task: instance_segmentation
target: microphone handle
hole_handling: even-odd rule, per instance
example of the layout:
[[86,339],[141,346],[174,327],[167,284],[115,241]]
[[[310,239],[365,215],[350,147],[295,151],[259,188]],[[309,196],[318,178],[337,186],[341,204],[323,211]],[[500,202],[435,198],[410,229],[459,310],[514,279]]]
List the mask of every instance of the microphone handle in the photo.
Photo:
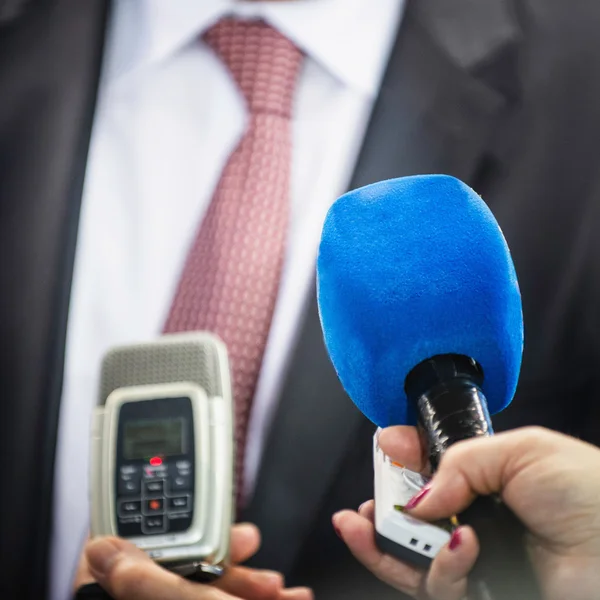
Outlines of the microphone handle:
[[[456,355],[444,355],[435,357],[415,367],[407,378],[405,386],[408,398],[417,411],[421,432],[428,446],[431,465],[434,472],[438,467],[442,456],[450,446],[462,440],[493,435],[493,431],[485,397],[480,388],[483,381],[483,372],[477,363],[468,357]],[[471,596],[476,600],[543,600],[537,578],[526,547],[526,528],[497,495],[479,497],[457,518],[460,523],[472,526],[479,540],[480,553],[472,574],[469,579]]]
[[527,533],[523,525],[497,495],[478,497],[469,508],[458,516],[458,520],[461,524],[470,525],[476,532],[480,546],[480,552],[469,582],[469,599],[478,600],[541,600],[542,596],[537,579],[527,552],[525,540]]

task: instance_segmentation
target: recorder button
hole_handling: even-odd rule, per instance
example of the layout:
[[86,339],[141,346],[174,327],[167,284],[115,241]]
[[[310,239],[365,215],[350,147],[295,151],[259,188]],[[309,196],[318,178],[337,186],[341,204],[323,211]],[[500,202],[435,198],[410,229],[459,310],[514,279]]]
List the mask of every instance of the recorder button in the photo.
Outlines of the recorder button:
[[164,532],[165,526],[165,522],[164,518],[161,514],[160,516],[151,516],[145,517],[143,529],[145,534],[149,534],[160,533]]
[[141,487],[141,480],[138,478],[135,479],[130,476],[125,476],[121,475],[119,482],[118,490],[120,495],[139,495]]
[[119,505],[118,512],[120,517],[125,517],[140,514],[141,510],[141,502],[138,500],[129,500],[125,499],[119,501]]
[[192,520],[192,515],[189,511],[184,513],[174,513],[168,515],[169,523],[169,532],[179,532],[186,531],[191,526]]
[[171,478],[171,490],[175,492],[176,491],[180,491],[187,490],[191,489],[191,475],[176,475]]
[[182,476],[190,476],[192,472],[192,465],[190,461],[186,460],[176,461],[174,465],[173,463],[170,464],[169,473],[171,477]]
[[157,480],[153,481],[144,481],[144,490],[146,495],[150,495],[161,494],[163,491],[163,480]]
[[144,479],[161,479],[167,477],[167,470],[164,464],[160,466],[146,466],[144,469]]
[[168,503],[168,507],[169,511],[175,511],[179,512],[189,510],[189,499],[190,499],[188,495],[184,495],[180,496],[169,498]]
[[147,515],[162,514],[164,511],[164,499],[162,498],[155,499],[145,500],[144,505],[144,514]]
[[128,537],[136,537],[142,535],[142,526],[141,517],[130,517],[126,518],[120,518],[117,527],[119,536],[127,538]]
[[120,471],[121,475],[140,476],[140,474],[141,470],[139,466],[134,464],[131,464],[127,465],[122,465],[120,469]]

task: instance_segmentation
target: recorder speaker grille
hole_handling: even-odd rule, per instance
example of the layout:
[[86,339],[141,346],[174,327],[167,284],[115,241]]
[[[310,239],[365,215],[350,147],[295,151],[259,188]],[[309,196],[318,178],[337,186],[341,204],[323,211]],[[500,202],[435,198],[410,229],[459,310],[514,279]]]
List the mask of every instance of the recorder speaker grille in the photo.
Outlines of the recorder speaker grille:
[[152,385],[164,383],[189,382],[199,384],[206,392],[208,396],[223,396],[217,348],[212,336],[199,334],[191,336],[166,336],[161,339],[161,343],[138,344],[119,348],[107,353],[103,361],[99,400],[102,405],[111,393],[118,388],[142,385]]

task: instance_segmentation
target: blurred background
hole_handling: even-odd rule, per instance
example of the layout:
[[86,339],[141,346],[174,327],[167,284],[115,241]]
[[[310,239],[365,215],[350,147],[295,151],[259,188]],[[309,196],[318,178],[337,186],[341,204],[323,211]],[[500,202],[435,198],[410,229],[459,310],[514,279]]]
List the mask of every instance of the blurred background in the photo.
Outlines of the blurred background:
[[423,173],[446,173],[459,177],[481,194],[499,220],[514,257],[523,296],[526,342],[520,385],[513,405],[493,422],[497,430],[537,423],[597,443],[600,439],[598,401],[600,255],[596,232],[600,202],[600,44],[600,5],[592,0],[393,0],[0,0],[0,438],[3,461],[0,501],[1,597],[69,599],[75,570],[88,529],[89,424],[96,397],[101,356],[113,345],[149,340],[164,332],[208,329],[223,337],[231,353],[238,427],[236,431],[239,517],[258,524],[264,544],[251,564],[283,572],[289,585],[310,585],[322,599],[399,597],[356,563],[331,526],[331,514],[372,498],[371,437],[374,429],[347,399],[324,350],[315,299],[315,262],[322,223],[332,202],[347,190],[383,179]]

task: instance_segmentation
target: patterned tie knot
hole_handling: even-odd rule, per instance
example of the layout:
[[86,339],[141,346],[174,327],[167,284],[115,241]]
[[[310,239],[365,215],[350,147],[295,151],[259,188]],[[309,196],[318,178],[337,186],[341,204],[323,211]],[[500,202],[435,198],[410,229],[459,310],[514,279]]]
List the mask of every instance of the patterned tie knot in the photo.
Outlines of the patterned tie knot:
[[302,53],[293,43],[265,22],[256,20],[242,20],[228,17],[221,20],[204,34],[204,39],[227,67],[237,84],[247,103],[249,111],[254,114],[263,113],[279,115],[287,118],[291,116],[296,81],[302,61]]

